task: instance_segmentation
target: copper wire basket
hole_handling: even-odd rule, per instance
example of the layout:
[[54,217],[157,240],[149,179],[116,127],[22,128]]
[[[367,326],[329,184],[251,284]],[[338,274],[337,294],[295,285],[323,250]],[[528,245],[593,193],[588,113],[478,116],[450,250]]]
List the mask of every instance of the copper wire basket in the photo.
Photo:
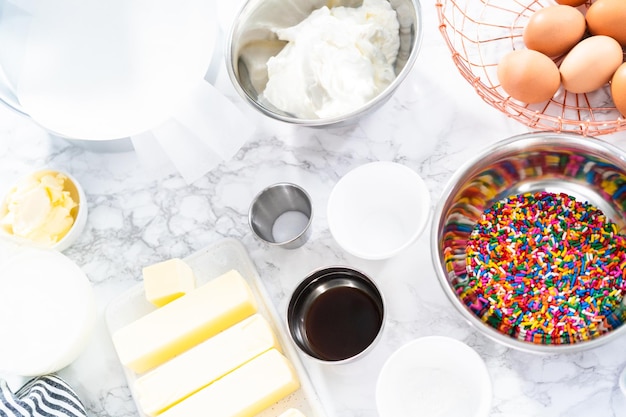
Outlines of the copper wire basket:
[[[626,130],[626,121],[615,107],[612,100],[608,84],[596,91],[584,94],[575,94],[560,88],[553,98],[543,103],[529,104],[518,101],[509,96],[501,87],[497,75],[497,65],[501,58],[512,50],[525,48],[522,37],[524,28],[532,14],[542,8],[556,3],[549,0],[443,0],[436,3],[439,20],[439,28],[452,54],[452,59],[463,77],[472,85],[483,100],[508,116],[536,130],[575,133],[591,136],[603,135]],[[581,6],[583,11],[592,3]]]

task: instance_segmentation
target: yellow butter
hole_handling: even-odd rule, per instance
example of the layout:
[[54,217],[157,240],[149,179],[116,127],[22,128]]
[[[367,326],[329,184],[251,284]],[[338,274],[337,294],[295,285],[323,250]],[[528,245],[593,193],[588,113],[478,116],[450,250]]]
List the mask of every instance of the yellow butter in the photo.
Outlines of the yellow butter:
[[289,409],[279,415],[278,417],[306,417],[300,410],[292,408]]
[[257,312],[257,304],[249,285],[237,271],[232,270],[210,281],[187,294],[121,328],[113,334],[112,339],[121,363],[136,373],[142,373],[159,365],[249,316]]
[[280,349],[280,345],[268,322],[260,314],[255,314],[205,341],[140,377],[135,382],[135,396],[145,414],[154,416],[252,359],[272,348]]
[[61,240],[71,228],[74,222],[73,210],[77,207],[77,203],[72,198],[71,194],[66,185],[70,180],[66,175],[52,171],[42,171],[41,175],[36,175],[28,177],[12,188],[6,199],[5,212],[0,220],[0,224],[7,233],[36,242],[45,246],[50,246]]
[[146,267],[142,269],[144,287],[146,299],[157,307],[161,307],[170,302],[195,289],[195,277],[193,271],[189,265],[182,260],[177,258],[167,260]]
[[274,404],[298,389],[300,385],[296,374],[289,360],[276,349],[271,349],[257,357],[162,413],[159,417],[252,417]]

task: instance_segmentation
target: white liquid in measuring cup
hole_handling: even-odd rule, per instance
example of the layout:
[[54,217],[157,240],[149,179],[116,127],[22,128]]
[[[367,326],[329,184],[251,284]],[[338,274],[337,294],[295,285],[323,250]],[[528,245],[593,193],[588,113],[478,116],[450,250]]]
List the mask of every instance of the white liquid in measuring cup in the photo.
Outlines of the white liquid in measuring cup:
[[287,211],[279,216],[273,224],[272,233],[275,242],[280,243],[289,241],[299,236],[306,228],[309,221],[309,217],[298,211]]

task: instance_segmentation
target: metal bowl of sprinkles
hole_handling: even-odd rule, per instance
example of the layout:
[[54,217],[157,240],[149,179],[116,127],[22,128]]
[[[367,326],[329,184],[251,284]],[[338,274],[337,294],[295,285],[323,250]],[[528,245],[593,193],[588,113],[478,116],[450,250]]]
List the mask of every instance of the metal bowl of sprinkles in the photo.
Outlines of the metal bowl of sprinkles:
[[463,317],[484,335],[509,347],[536,353],[552,353],[587,349],[608,342],[626,331],[626,236],[626,155],[618,148],[601,140],[572,134],[530,133],[506,139],[481,152],[457,171],[446,187],[435,211],[431,239],[433,261],[444,292]]

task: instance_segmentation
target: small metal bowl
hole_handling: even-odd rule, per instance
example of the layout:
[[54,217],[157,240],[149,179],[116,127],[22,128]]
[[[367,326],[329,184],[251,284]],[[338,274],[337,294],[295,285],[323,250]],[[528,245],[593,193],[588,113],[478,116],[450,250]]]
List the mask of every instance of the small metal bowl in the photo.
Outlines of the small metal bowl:
[[390,0],[392,7],[397,13],[400,26],[400,46],[395,66],[396,79],[375,97],[360,108],[340,116],[315,119],[304,119],[280,110],[265,102],[259,101],[268,79],[266,63],[269,58],[279,53],[286,43],[278,39],[272,29],[293,26],[301,22],[315,10],[327,5],[355,7],[360,5],[363,1],[355,0],[335,0],[331,2],[324,0],[313,0],[295,3],[288,0],[248,0],[238,13],[228,35],[225,57],[228,73],[234,87],[240,95],[256,109],[271,118],[298,125],[309,126],[319,126],[332,125],[355,120],[384,104],[407,76],[414,64],[421,45],[422,34],[421,13],[419,0]]
[[311,226],[313,215],[313,208],[311,198],[303,188],[293,183],[282,182],[268,186],[255,196],[250,206],[249,213],[249,225],[255,236],[270,246],[281,247],[287,249],[295,249],[303,245],[309,238],[311,234]]
[[[626,225],[626,157],[620,149],[604,141],[573,134],[532,133],[513,137],[495,144],[477,155],[456,172],[446,187],[435,211],[431,236],[432,257],[439,280],[446,295],[463,318],[483,334],[500,343],[519,350],[538,353],[552,353],[583,350],[594,347],[614,339],[626,331],[626,326],[618,325],[600,335],[594,334],[585,340],[563,343],[526,341],[500,331],[497,327],[486,323],[463,302],[457,292],[457,286],[462,284],[467,275],[465,253],[467,241],[482,213],[497,201],[513,195],[538,192],[565,193],[582,202],[586,201],[598,208],[622,231]],[[623,302],[614,312],[622,323],[626,318]]]
[[314,271],[305,278],[294,291],[288,306],[287,321],[289,332],[296,345],[307,355],[317,360],[327,363],[344,363],[360,357],[370,350],[381,336],[385,320],[385,310],[383,298],[375,283],[362,272],[343,266],[333,266]]

